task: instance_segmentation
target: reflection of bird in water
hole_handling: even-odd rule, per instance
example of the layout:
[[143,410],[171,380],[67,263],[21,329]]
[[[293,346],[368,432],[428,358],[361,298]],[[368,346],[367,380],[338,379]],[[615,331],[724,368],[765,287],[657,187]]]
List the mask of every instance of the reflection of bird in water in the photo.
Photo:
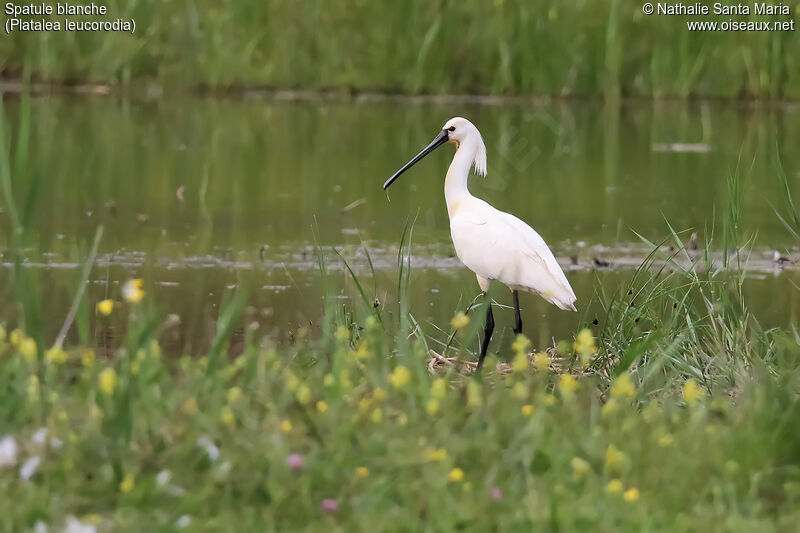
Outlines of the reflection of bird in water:
[[[520,334],[522,330],[518,291],[524,291],[539,295],[563,310],[575,310],[576,297],[562,270],[545,242],[539,234],[519,218],[496,209],[486,202],[471,195],[467,187],[470,168],[473,164],[477,174],[486,175],[486,149],[479,131],[469,120],[457,117],[449,120],[431,143],[385,182],[384,189],[388,188],[399,176],[439,146],[448,143],[456,145],[456,152],[445,179],[445,196],[450,222],[451,235],[456,252],[460,260],[475,273],[482,292],[488,293],[491,280],[498,280],[512,290],[515,312],[515,333]],[[478,370],[482,367],[494,325],[491,301],[488,301],[484,336],[478,362]]]

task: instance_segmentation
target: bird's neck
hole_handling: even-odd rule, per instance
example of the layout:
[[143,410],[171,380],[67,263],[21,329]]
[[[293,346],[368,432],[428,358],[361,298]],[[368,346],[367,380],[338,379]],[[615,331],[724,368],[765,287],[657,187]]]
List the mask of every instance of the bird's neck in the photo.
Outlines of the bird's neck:
[[464,200],[468,198],[472,197],[468,189],[468,179],[470,168],[477,152],[477,144],[467,141],[459,145],[447,173],[445,183],[445,197],[447,205],[449,217],[452,218]]

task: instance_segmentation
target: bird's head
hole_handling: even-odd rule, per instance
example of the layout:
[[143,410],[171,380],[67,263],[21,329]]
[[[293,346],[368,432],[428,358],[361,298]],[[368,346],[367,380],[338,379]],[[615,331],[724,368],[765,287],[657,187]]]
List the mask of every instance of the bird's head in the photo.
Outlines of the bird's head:
[[440,146],[447,143],[455,144],[457,151],[463,147],[474,152],[474,158],[473,162],[476,173],[485,177],[487,168],[486,159],[486,149],[479,131],[469,120],[461,117],[454,117],[447,121],[441,130],[430,144],[401,168],[385,182],[383,188],[387,188],[403,173],[431,152]]

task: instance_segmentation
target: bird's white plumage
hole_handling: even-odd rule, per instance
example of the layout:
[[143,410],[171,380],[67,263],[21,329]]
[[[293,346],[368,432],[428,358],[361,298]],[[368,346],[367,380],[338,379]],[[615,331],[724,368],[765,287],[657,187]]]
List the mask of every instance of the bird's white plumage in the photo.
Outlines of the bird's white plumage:
[[461,202],[450,221],[451,236],[459,259],[478,276],[485,279],[499,281],[513,290],[520,290],[537,294],[562,309],[575,310],[574,304],[576,297],[567,279],[552,253],[540,235],[523,221],[514,216],[496,209],[481,199],[472,197]]
[[458,116],[446,122],[444,129],[450,131],[449,138],[458,148],[449,168],[445,182],[445,194],[450,218],[451,236],[459,259],[478,276],[482,289],[486,290],[487,280],[498,280],[513,290],[521,290],[541,295],[546,300],[565,310],[575,310],[576,296],[558,263],[542,237],[526,223],[513,215],[497,210],[486,202],[471,195],[467,186],[470,166],[474,165],[479,173],[486,175],[486,150],[481,135],[471,122]]

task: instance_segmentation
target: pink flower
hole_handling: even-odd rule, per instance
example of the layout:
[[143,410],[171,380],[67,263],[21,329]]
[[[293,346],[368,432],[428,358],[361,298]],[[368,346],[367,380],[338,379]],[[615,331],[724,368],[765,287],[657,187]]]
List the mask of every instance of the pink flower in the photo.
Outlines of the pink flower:
[[288,467],[293,471],[296,472],[303,470],[304,466],[304,461],[301,455],[296,453],[289,455],[286,462]]
[[491,490],[491,496],[493,500],[498,501],[502,500],[503,496],[503,493],[501,489],[497,487],[493,487]]
[[321,503],[321,507],[324,512],[328,514],[336,514],[338,511],[338,502],[334,499],[327,498],[329,499],[324,499]]

